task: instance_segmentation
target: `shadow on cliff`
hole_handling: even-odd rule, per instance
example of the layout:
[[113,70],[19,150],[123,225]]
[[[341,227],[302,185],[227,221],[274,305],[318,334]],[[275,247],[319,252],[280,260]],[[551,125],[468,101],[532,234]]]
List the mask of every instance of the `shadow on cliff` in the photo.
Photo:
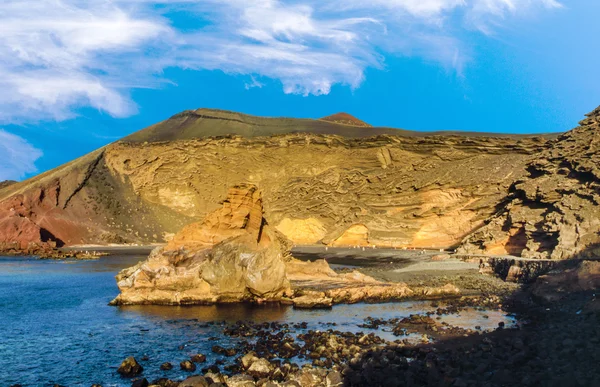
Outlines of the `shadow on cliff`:
[[357,360],[351,361],[344,374],[344,386],[515,386],[597,386],[600,374],[600,298],[595,298],[600,285],[600,262],[582,261],[565,261],[534,283],[525,285],[505,302],[505,309],[517,315],[521,324],[518,329],[498,329],[492,332],[449,338],[442,338],[433,343],[413,346],[394,345],[365,353]]

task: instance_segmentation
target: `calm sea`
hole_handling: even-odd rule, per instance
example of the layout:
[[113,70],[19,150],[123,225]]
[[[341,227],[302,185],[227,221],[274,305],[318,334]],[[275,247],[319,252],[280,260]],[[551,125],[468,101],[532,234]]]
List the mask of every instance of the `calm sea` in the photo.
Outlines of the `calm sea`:
[[[402,317],[431,308],[428,303],[410,302],[391,304],[364,304],[335,306],[333,310],[299,311],[288,307],[270,306],[260,307],[243,305],[231,306],[179,307],[112,307],[107,305],[118,293],[114,276],[122,269],[146,258],[142,256],[113,256],[94,261],[51,261],[28,258],[12,258],[0,257],[0,386],[8,386],[19,383],[24,386],[89,386],[94,383],[110,386],[131,386],[131,381],[121,378],[116,372],[121,361],[128,356],[135,356],[145,368],[143,376],[151,380],[162,377],[183,378],[186,374],[179,370],[178,363],[197,353],[207,354],[209,365],[218,358],[209,351],[212,345],[233,346],[232,340],[221,333],[226,322],[245,321],[309,322],[309,329],[330,329],[330,322],[337,322],[337,330],[358,332],[366,316],[385,318]],[[491,318],[482,318],[483,312],[472,311],[468,316],[449,316],[447,321],[469,326],[495,327],[499,320],[511,321],[499,312],[484,312]],[[173,371],[160,371],[159,366],[167,360],[176,365]],[[376,333],[388,340],[397,339],[389,333],[380,330]]]

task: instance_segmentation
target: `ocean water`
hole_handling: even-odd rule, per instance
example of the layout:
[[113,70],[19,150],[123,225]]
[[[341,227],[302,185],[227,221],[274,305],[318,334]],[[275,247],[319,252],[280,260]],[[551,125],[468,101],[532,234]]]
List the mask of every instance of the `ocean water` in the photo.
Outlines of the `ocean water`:
[[[209,349],[214,345],[230,347],[235,343],[222,333],[225,324],[238,321],[308,323],[308,329],[329,329],[334,321],[336,330],[357,332],[363,329],[358,327],[367,316],[387,319],[406,316],[432,309],[429,302],[411,302],[380,304],[339,305],[330,310],[305,311],[281,306],[254,306],[244,305],[177,307],[160,306],[114,307],[107,305],[118,293],[114,276],[122,269],[146,258],[142,256],[114,256],[92,261],[59,261],[39,260],[32,257],[0,257],[0,387],[19,383],[24,386],[90,386],[94,383],[110,386],[131,386],[131,380],[120,377],[116,371],[121,361],[128,356],[134,356],[145,368],[143,376],[150,380],[162,377],[174,379],[190,376],[179,369],[178,363],[197,353],[207,354],[209,365],[218,358]],[[447,316],[448,321],[459,325],[492,329],[501,321],[511,324],[513,320],[499,311],[471,311],[461,312],[461,316]],[[374,332],[386,340],[398,339],[384,328]],[[159,365],[167,361],[174,363],[174,370],[161,372]]]

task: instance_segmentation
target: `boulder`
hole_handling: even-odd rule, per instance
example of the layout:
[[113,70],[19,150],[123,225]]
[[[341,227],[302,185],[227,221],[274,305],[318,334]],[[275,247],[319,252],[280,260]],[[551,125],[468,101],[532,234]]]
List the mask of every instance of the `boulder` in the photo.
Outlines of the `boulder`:
[[120,374],[127,377],[132,377],[138,375],[143,372],[143,367],[139,364],[135,358],[131,356],[127,358],[122,362],[117,371]]
[[196,370],[196,365],[190,361],[188,360],[187,360],[180,363],[180,369],[188,372],[192,372]]
[[196,354],[191,357],[191,361],[195,363],[202,363],[206,362],[206,356],[202,354]]
[[253,363],[259,359],[256,355],[256,353],[252,351],[246,354],[242,357],[240,359],[241,364],[244,369],[248,369]]
[[243,374],[238,374],[228,378],[226,382],[227,387],[254,387],[257,385],[256,384],[253,377],[249,375]]
[[206,378],[202,376],[191,376],[180,383],[178,387],[207,387],[211,384],[206,380]]
[[209,380],[213,382],[211,383],[223,383],[223,385],[226,381],[224,376],[219,373],[212,372],[208,372],[203,376],[207,379],[211,379]]
[[267,377],[272,373],[273,368],[270,362],[267,359],[261,358],[252,362],[250,366],[247,371],[249,374],[257,378],[262,378]]
[[143,379],[134,380],[132,383],[131,387],[148,387],[149,385],[149,383],[147,379],[143,378]]
[[[291,245],[289,241],[269,225],[262,215],[263,208],[260,190],[255,185],[239,185],[230,189],[228,196],[221,208],[208,215],[203,221],[186,226],[167,246],[155,249],[147,260],[120,272],[116,278],[121,294],[113,301],[113,305],[152,304],[179,305],[227,303],[241,301],[260,303],[275,301],[293,305],[297,308],[331,308],[334,303],[355,303],[365,301],[385,301],[402,299],[416,294],[403,283],[384,283],[357,271],[341,274],[334,271],[325,260],[307,262],[295,259],[289,253]],[[457,293],[456,289],[428,289],[425,297]]]
[[327,376],[325,381],[326,383],[326,387],[342,387],[343,385],[343,378],[340,372],[335,371],[331,371]]
[[164,371],[172,370],[173,366],[170,362],[166,362],[162,364],[161,363],[160,369]]

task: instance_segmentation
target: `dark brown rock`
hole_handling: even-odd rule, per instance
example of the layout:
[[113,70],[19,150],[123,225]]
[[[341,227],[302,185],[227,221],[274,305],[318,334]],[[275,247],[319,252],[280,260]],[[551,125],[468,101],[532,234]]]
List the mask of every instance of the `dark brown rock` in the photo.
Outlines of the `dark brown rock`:
[[195,363],[202,363],[206,362],[206,356],[202,354],[196,354],[191,357],[191,361]]
[[120,374],[127,377],[132,377],[138,375],[143,372],[143,367],[138,363],[134,357],[129,357],[123,361],[119,367],[117,371]]
[[166,371],[173,369],[173,365],[169,362],[164,362],[166,363],[161,364],[160,369]]
[[196,365],[190,361],[188,360],[186,360],[180,363],[180,369],[188,372],[192,372],[196,370]]
[[597,255],[598,251],[597,246],[600,242],[600,160],[600,145],[597,140],[600,135],[600,126],[597,108],[576,128],[560,137],[525,166],[528,175],[514,181],[501,209],[496,215],[488,219],[487,225],[465,239],[459,251],[468,253],[507,254],[530,258],[564,259],[578,257],[584,258]]
[[148,387],[149,385],[149,383],[147,379],[143,378],[143,379],[134,380],[132,383],[131,387]]

